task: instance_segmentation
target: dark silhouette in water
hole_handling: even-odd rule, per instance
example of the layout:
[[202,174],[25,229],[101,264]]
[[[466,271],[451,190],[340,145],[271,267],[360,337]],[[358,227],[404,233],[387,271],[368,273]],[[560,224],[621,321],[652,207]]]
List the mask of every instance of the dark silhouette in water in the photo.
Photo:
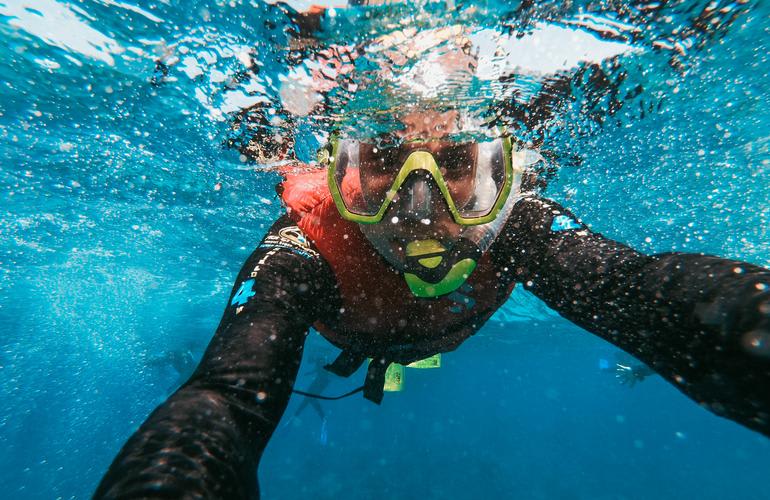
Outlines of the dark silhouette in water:
[[655,371],[643,363],[637,361],[627,355],[617,353],[615,356],[615,362],[612,363],[605,359],[599,359],[599,365],[600,371],[613,375],[621,385],[632,387],[643,381],[648,377],[656,374]]
[[195,370],[199,361],[199,356],[194,355],[195,345],[188,343],[179,349],[167,351],[161,355],[154,357],[148,361],[147,365],[151,367],[158,368],[169,367],[175,371],[177,375],[176,380],[167,388],[167,392],[172,392],[188,380]]
[[[331,373],[323,368],[327,364],[325,360],[316,360],[314,364],[314,370],[310,373],[315,376],[309,387],[305,391],[312,394],[322,394],[331,381]],[[322,421],[326,421],[326,416],[319,400],[311,397],[304,397],[302,402],[292,416],[290,420],[296,418],[301,415],[308,406],[312,407]]]
[[[321,426],[319,430],[319,440],[322,445],[326,445],[328,441],[328,423],[327,416],[318,398],[303,396],[302,401],[296,410],[286,421],[283,425],[285,427],[289,426],[293,421],[299,418],[308,407],[312,407],[315,413],[321,419]],[[309,374],[315,377],[307,389],[305,389],[306,393],[321,395],[324,391],[331,381],[331,373],[324,368],[327,361],[320,359],[314,361],[314,368]]]

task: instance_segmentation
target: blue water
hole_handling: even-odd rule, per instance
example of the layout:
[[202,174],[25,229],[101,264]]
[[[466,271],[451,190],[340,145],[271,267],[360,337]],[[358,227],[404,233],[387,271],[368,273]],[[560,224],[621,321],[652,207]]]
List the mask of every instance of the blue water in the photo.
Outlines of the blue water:
[[[268,160],[258,165],[223,145],[228,139],[241,140],[231,128],[233,112],[246,104],[263,103],[272,136],[295,135],[297,158],[309,161],[324,133],[380,111],[370,105],[375,86],[330,91],[325,109],[288,121],[280,87],[294,62],[288,60],[292,7],[247,1],[152,2],[0,0],[0,387],[0,483],[5,498],[88,498],[120,446],[182,378],[166,354],[187,351],[198,358],[214,331],[237,270],[281,210],[273,188],[278,179]],[[326,422],[310,407],[278,428],[259,468],[264,498],[562,498],[589,499],[769,498],[770,440],[705,411],[656,376],[629,389],[599,367],[602,360],[615,360],[616,349],[558,317],[531,295],[519,291],[478,335],[444,358],[441,370],[409,370],[404,393],[387,395],[381,408],[358,398],[323,404]],[[614,55],[598,61],[618,90],[616,101],[573,78],[588,63],[570,60],[574,39],[564,38],[537,61],[556,65],[552,73],[525,73],[526,60],[511,71],[523,73],[512,84],[493,80],[441,91],[475,112],[489,104],[524,99],[557,74],[571,79],[572,94],[557,100],[546,133],[516,128],[523,140],[541,141],[555,170],[545,193],[568,206],[593,229],[649,253],[673,250],[711,253],[770,266],[770,150],[768,2],[663,1],[657,10],[615,1],[616,10],[589,2],[538,2],[538,7],[518,10],[518,2],[457,3],[454,11],[442,3],[339,10],[333,24],[317,35],[319,46],[359,43],[402,27],[425,31],[463,24],[471,31],[555,39],[549,28],[590,36]],[[297,387],[309,387],[317,361],[334,356],[334,350],[314,332],[309,338]],[[260,72],[243,80],[234,79],[251,47]],[[333,379],[325,390],[332,394],[348,391],[353,381]],[[158,60],[169,64],[167,76],[155,68]],[[301,402],[295,399],[286,413],[292,415]],[[402,106],[397,98],[377,105]],[[358,61],[359,70],[378,61]]]

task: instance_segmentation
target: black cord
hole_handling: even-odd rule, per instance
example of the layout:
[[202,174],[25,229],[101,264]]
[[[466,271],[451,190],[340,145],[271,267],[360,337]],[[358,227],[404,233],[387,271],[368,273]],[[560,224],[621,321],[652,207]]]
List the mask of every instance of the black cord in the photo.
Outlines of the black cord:
[[362,391],[365,387],[363,385],[349,392],[339,396],[334,397],[330,396],[326,396],[309,393],[302,391],[293,389],[292,392],[303,396],[310,397],[318,399],[327,400],[338,400],[352,395]]

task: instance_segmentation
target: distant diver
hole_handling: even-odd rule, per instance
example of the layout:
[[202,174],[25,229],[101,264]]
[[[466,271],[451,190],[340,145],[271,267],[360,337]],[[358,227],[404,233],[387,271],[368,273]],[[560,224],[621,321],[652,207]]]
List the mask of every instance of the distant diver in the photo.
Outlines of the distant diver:
[[599,360],[599,367],[602,372],[612,374],[618,381],[622,385],[633,387],[638,383],[643,381],[648,377],[656,374],[655,371],[643,363],[634,360],[630,356],[618,354],[614,363],[610,363],[608,360],[603,358]]
[[157,367],[170,367],[176,372],[177,376],[174,382],[167,388],[167,392],[171,392],[180,387],[186,381],[190,378],[198,364],[199,360],[193,353],[192,347],[188,345],[178,350],[174,350],[168,351],[159,356],[154,357],[147,362],[148,366]]
[[[312,407],[321,422],[319,437],[321,444],[326,445],[328,440],[328,425],[327,416],[322,407],[319,399],[311,396],[303,396],[302,400],[295,412],[286,420],[283,426],[286,427],[296,420],[308,407]],[[324,367],[325,361],[315,359],[314,368],[309,375],[314,375],[314,379],[308,387],[307,392],[314,394],[322,394],[331,381],[330,373]]]

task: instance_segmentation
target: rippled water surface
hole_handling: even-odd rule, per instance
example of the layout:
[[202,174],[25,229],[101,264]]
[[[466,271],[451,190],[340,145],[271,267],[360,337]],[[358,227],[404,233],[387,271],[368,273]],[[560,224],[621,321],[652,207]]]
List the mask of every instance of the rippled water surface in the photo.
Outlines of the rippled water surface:
[[[274,191],[278,167],[314,168],[315,153],[334,129],[364,136],[390,129],[395,113],[422,105],[459,108],[469,122],[504,127],[545,157],[538,167],[546,194],[568,206],[595,230],[649,253],[673,250],[712,253],[770,266],[769,3],[760,1],[450,2],[356,6],[329,3],[324,13],[309,2],[287,4],[241,1],[0,0],[0,387],[0,482],[7,498],[88,498],[122,443],[156,405],[165,399],[180,377],[169,352],[199,356],[214,331],[237,270],[282,209]],[[414,373],[404,391],[377,407],[357,398],[325,405],[326,423],[309,410],[278,428],[259,469],[264,498],[749,498],[768,498],[766,471],[770,469],[770,441],[707,412],[655,377],[629,389],[598,369],[601,359],[614,359],[616,349],[563,320],[530,295],[518,291],[483,331],[445,359],[442,369]],[[298,385],[309,386],[316,363],[335,354],[319,336],[311,335]],[[341,393],[351,382],[334,379],[327,390]]]

